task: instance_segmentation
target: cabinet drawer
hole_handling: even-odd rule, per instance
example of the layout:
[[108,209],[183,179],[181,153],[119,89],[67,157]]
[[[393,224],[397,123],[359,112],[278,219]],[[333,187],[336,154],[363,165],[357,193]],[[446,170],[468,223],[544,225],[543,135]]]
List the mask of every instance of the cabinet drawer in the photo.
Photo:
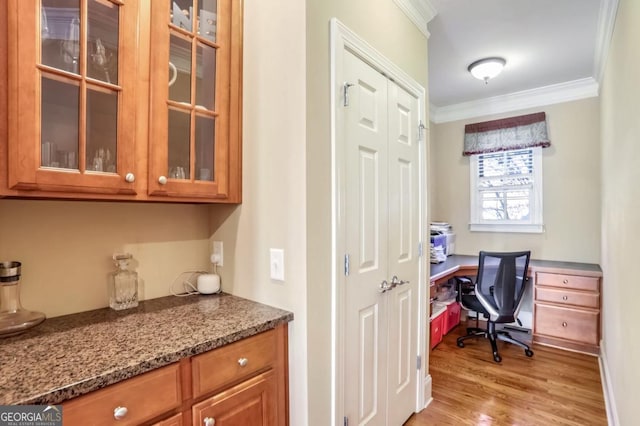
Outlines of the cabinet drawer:
[[576,341],[590,344],[597,345],[599,337],[598,334],[599,313],[595,311],[558,307],[540,304],[535,304],[535,316],[534,333]]
[[536,285],[550,286],[597,292],[599,289],[599,278],[595,277],[590,277],[574,275],[547,273],[540,272],[536,274]]
[[193,395],[197,397],[226,385],[245,379],[258,372],[275,364],[276,360],[276,337],[274,329],[197,356],[192,358],[193,386]]
[[[86,424],[89,418],[91,425],[137,425],[160,415],[180,405],[182,399],[180,391],[180,372],[178,363],[138,376],[72,400],[63,404],[64,423],[69,425]],[[119,420],[114,419],[114,410],[118,407],[126,408],[127,414]]]
[[599,308],[599,294],[595,293],[581,292],[560,289],[540,287],[536,287],[535,294],[536,301],[542,301],[562,304],[567,305],[579,306],[597,309]]

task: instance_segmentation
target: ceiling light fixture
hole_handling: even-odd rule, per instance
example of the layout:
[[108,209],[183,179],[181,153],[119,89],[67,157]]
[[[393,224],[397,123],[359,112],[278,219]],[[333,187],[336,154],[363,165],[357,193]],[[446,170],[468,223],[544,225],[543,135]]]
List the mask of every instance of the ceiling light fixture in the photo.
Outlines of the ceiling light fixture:
[[472,63],[468,67],[468,71],[476,78],[485,82],[485,84],[488,84],[488,80],[497,76],[503,69],[507,61],[504,58],[496,57],[487,58],[481,59]]

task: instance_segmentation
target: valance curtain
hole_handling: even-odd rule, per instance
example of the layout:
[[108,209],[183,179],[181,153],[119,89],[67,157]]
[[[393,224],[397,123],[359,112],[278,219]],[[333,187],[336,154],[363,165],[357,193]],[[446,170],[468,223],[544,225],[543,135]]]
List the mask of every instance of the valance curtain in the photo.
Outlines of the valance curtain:
[[467,156],[492,152],[535,147],[541,147],[545,148],[550,146],[547,133],[546,116],[544,112],[532,114],[465,125],[464,150],[462,155]]

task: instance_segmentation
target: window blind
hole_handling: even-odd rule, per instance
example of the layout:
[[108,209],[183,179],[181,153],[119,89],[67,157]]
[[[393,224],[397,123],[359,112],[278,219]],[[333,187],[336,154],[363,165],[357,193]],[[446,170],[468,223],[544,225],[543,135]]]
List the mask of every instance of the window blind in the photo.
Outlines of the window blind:
[[524,221],[529,220],[530,216],[531,199],[534,182],[533,148],[502,152],[496,152],[478,155],[477,182],[477,188],[481,205],[481,219],[491,221],[495,220]]

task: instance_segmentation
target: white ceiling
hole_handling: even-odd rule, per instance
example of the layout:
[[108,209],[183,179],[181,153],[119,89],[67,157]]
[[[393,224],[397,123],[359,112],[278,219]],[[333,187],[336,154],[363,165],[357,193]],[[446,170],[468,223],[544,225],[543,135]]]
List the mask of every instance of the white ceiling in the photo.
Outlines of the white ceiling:
[[[597,80],[598,68],[598,40],[600,4],[609,0],[429,0],[438,13],[429,23],[429,94],[431,104],[437,108],[453,106],[457,104],[593,77]],[[506,66],[502,73],[487,84],[472,77],[467,68],[472,61],[491,56],[500,56],[507,60]]]

